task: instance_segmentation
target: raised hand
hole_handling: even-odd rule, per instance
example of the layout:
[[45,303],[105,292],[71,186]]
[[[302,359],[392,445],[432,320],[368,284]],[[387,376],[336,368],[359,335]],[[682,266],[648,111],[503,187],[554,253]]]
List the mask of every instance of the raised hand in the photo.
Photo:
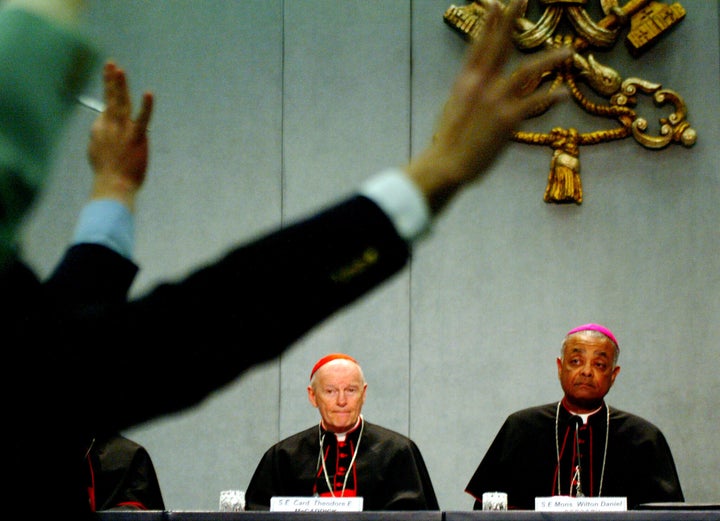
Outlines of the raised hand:
[[104,93],[106,108],[96,119],[92,126],[88,150],[88,157],[95,176],[91,195],[92,199],[109,198],[118,200],[126,204],[130,209],[134,209],[135,197],[145,180],[149,155],[149,147],[147,128],[151,118],[154,98],[151,92],[144,92],[138,117],[132,120],[132,104],[129,93],[125,71],[109,60],[105,65],[103,71]]
[[571,49],[556,49],[528,58],[512,73],[506,73],[504,69],[513,48],[512,32],[522,1],[513,0],[504,9],[499,2],[489,2],[485,30],[468,51],[464,65],[457,77],[441,115],[432,143],[406,166],[407,172],[425,194],[432,209],[436,214],[461,187],[479,178],[491,165],[507,144],[516,126],[540,105],[549,106],[566,97],[567,93],[561,90],[551,92],[543,91],[528,93],[526,86],[542,73],[571,58]]

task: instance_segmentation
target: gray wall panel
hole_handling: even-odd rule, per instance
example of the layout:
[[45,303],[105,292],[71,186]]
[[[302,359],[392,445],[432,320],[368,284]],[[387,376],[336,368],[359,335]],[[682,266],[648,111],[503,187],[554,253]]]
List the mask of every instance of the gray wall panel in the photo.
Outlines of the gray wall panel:
[[[386,166],[403,164],[408,158],[410,57],[409,3],[388,0],[371,4],[372,8],[363,2],[295,1],[285,3],[284,122],[284,219],[291,219],[346,194],[371,173]],[[351,353],[372,370],[365,375],[370,384],[368,402],[364,412],[370,420],[406,432],[408,421],[408,321],[409,307],[407,273],[403,273],[362,301],[333,317],[320,329],[311,333],[282,359],[281,434],[289,435],[318,421],[317,411],[309,405],[305,390],[310,369],[318,358],[329,352],[340,351]]]

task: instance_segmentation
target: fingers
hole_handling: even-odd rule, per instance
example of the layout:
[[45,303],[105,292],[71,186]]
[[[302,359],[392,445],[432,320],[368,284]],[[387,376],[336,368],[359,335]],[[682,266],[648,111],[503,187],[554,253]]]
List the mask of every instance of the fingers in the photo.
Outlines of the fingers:
[[107,61],[103,69],[103,83],[104,89],[105,111],[106,113],[110,113],[114,111],[116,98],[115,92],[116,88],[114,79],[116,66],[112,61]]
[[513,73],[506,84],[503,96],[507,98],[522,120],[534,113],[543,112],[556,103],[569,97],[569,92],[564,85],[558,88],[548,89],[538,89],[543,77],[562,66],[563,62],[572,56],[572,50],[566,47],[545,52],[525,61],[525,63]]
[[129,92],[126,75],[123,69],[120,68],[110,59],[105,65],[103,71],[104,91],[106,107],[103,115],[115,119],[134,123],[132,131],[133,139],[138,140],[144,139],[151,118],[154,101],[153,93],[147,92],[143,94],[140,110],[134,122],[131,118],[132,110],[132,104]]
[[143,96],[140,111],[135,122],[135,139],[138,140],[144,139],[151,118],[154,101],[154,97],[152,93],[146,92]]
[[499,72],[508,60],[512,46],[512,32],[516,19],[519,15],[522,3],[518,0],[513,0],[505,7],[498,1],[488,1],[483,31],[480,36],[470,49],[466,67],[477,68],[479,73],[484,76]]
[[517,93],[518,100],[517,107],[523,119],[540,107],[548,108],[552,105],[569,97],[569,91],[564,87],[552,90],[538,90],[528,93],[525,88],[529,82],[531,84],[540,79],[541,75],[562,65],[563,62],[572,56],[572,50],[567,47],[546,52],[535,57],[527,62],[513,75],[509,87],[510,91]]
[[523,7],[523,0],[511,0],[504,9],[499,1],[493,0],[486,3],[487,7],[484,29],[470,51],[461,77],[463,82],[457,86],[460,97],[479,103],[490,103],[501,114],[509,115],[508,123],[512,123],[515,119],[522,119],[536,110],[539,105],[552,105],[567,95],[566,89],[558,89],[551,92],[535,90],[545,75],[561,66],[563,62],[572,56],[572,49],[563,48],[542,52],[535,56],[524,59],[521,66],[511,74],[506,73],[504,69],[515,46],[513,40],[513,32]]
[[561,66],[561,64],[572,56],[572,48],[564,47],[543,52],[526,60],[511,76],[508,87],[515,92],[522,93],[525,89],[526,85],[531,84],[537,84],[544,73],[551,71]]
[[131,108],[130,100],[128,92],[126,77],[124,71],[116,66],[113,61],[108,61],[105,65],[103,72],[104,91],[107,115],[113,117],[129,117]]

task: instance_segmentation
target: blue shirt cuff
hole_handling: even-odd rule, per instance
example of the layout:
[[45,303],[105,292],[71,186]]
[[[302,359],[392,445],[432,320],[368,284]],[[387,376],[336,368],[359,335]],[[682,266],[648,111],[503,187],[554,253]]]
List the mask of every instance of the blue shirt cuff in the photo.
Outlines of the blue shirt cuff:
[[87,243],[99,244],[107,247],[131,260],[134,249],[134,222],[132,214],[126,206],[118,201],[107,199],[98,199],[90,202],[83,208],[78,219],[73,238],[72,244]]
[[360,188],[360,194],[374,201],[387,215],[393,223],[399,235],[408,242],[413,242],[425,235],[430,230],[431,220],[431,213],[427,202],[423,194],[401,169],[395,168],[390,168],[380,172],[365,182]]

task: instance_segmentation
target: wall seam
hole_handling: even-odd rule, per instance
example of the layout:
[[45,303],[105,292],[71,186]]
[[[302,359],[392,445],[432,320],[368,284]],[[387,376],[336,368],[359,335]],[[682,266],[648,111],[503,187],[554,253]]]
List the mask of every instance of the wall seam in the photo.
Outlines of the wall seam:
[[[407,311],[408,343],[408,368],[407,379],[408,383],[407,420],[407,432],[411,438],[412,400],[412,348],[413,344],[412,325],[412,319],[413,299],[412,290],[413,268],[413,258],[411,254],[409,261],[407,283],[408,306]],[[408,161],[412,158],[413,152],[413,50],[414,46],[413,31],[413,23],[414,13],[412,0],[409,0],[408,27],[408,58],[409,62],[408,81]]]
[[[284,227],[285,223],[285,164],[285,135],[284,131],[285,113],[285,93],[286,89],[285,60],[285,21],[286,17],[285,0],[280,0],[281,22],[281,50],[280,65],[281,75],[280,82],[281,86],[280,99],[280,210],[280,228]],[[283,389],[282,384],[282,372],[284,356],[284,352],[280,352],[277,361],[277,384],[278,394],[276,428],[277,435],[276,438],[278,442],[281,438],[282,398]]]

